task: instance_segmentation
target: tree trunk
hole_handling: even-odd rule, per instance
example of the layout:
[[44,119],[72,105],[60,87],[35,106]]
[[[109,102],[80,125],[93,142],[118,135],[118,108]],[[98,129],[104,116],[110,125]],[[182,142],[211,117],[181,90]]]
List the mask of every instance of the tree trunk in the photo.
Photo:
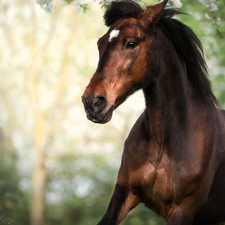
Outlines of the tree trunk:
[[31,219],[31,225],[44,225],[45,223],[45,215],[44,198],[45,194],[44,193],[46,183],[47,171],[46,173],[45,162],[45,154],[44,149],[35,149],[35,159],[33,171],[32,176],[32,185],[30,213]]

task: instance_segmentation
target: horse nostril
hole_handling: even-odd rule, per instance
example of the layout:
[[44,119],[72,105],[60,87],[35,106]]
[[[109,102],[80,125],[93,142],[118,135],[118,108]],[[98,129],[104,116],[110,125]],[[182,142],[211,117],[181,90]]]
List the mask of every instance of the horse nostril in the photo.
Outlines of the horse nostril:
[[106,105],[106,101],[105,97],[101,96],[97,97],[96,97],[90,101],[90,105],[95,112],[98,113],[104,109]]
[[98,98],[94,98],[92,101],[92,104],[93,106],[99,102],[100,100],[100,98],[96,97]]

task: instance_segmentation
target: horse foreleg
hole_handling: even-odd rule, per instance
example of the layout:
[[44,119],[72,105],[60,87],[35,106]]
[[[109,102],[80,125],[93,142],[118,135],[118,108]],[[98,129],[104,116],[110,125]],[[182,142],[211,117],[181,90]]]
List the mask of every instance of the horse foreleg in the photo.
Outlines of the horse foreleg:
[[[183,200],[184,201],[179,204],[173,205],[170,210],[167,216],[166,217],[166,225],[194,225],[193,221],[196,215],[196,212],[198,212],[202,204],[201,205],[200,197],[197,205],[196,201],[197,203],[196,198],[192,197],[193,198],[187,198]],[[199,225],[201,224],[197,224],[195,225]]]
[[133,195],[133,193],[126,187],[127,186],[122,184],[122,185],[117,183],[112,197],[108,208],[106,213],[102,219],[97,225],[116,225],[120,223],[126,216],[130,210],[136,206],[140,202],[137,196]]

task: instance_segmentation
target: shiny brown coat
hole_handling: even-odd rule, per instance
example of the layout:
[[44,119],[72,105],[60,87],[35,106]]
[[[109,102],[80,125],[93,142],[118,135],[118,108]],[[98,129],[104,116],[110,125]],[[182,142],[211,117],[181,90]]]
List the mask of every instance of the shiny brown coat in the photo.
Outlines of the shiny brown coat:
[[142,9],[137,3],[130,1],[114,2],[104,15],[106,25],[110,26],[109,31],[98,40],[99,55],[99,62],[98,67],[82,97],[87,117],[92,121],[98,123],[106,123],[111,119],[113,110],[121,104],[126,98],[137,90],[143,89],[146,104],[146,108],[132,129],[125,143],[121,166],[113,195],[106,213],[98,225],[115,225],[120,223],[131,209],[135,207],[141,202],[154,211],[160,216],[166,219],[167,225],[195,225],[218,224],[225,220],[225,111],[215,108],[218,103],[210,88],[210,83],[207,77],[207,68],[201,52],[201,43],[190,28],[172,18],[176,11],[169,9],[164,10],[166,0],[159,4]]

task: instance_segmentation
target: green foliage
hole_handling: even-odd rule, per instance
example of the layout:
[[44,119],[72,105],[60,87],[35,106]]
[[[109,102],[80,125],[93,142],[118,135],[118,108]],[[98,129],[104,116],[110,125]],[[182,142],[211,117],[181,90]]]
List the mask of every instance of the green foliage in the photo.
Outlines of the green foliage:
[[[60,196],[61,200],[57,203],[52,203],[47,205],[47,213],[51,224],[58,225],[62,224],[67,225],[77,224],[82,225],[96,224],[106,210],[109,199],[113,191],[113,183],[116,179],[116,175],[117,168],[114,168],[106,163],[104,157],[92,153],[87,160],[86,159],[72,155],[63,156],[58,161],[56,167],[51,172],[51,176],[48,183],[47,192]],[[56,182],[60,186],[60,188],[55,187]],[[55,211],[59,212],[56,215]]]
[[12,223],[28,225],[29,223],[28,201],[28,197],[20,190],[19,185],[20,175],[19,177],[18,171],[16,167],[17,157],[13,147],[10,142],[9,138],[7,138],[1,131],[0,148],[0,193],[0,217],[2,220],[6,219]]

